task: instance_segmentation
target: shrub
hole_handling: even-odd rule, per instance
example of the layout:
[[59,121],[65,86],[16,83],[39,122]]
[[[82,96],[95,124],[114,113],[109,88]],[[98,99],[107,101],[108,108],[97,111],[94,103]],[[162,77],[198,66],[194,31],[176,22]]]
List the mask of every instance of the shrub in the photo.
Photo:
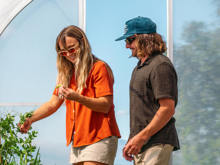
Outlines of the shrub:
[[[37,131],[33,131],[31,127],[27,134],[21,134],[19,129],[15,123],[15,115],[13,115],[9,113],[7,113],[7,114],[0,118],[0,165],[41,165],[40,155],[39,152],[39,147],[37,151],[36,150],[36,146],[32,144],[33,139],[38,136],[37,135]],[[19,123],[23,124],[26,118],[31,116],[33,112],[28,112],[30,113],[20,114],[20,121]]]

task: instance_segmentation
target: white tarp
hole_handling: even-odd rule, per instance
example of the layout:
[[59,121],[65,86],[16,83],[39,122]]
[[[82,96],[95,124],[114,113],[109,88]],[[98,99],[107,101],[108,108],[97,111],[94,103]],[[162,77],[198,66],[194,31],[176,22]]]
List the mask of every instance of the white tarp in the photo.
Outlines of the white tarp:
[[4,30],[7,26],[17,14],[29,4],[32,0],[0,0],[0,36]]

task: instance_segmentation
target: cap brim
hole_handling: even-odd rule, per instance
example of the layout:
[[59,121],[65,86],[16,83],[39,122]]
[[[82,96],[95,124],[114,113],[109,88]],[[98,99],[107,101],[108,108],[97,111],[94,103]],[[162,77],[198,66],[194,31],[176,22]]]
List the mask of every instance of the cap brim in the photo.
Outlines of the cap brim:
[[118,41],[123,40],[133,35],[134,34],[126,34],[116,39],[115,41]]

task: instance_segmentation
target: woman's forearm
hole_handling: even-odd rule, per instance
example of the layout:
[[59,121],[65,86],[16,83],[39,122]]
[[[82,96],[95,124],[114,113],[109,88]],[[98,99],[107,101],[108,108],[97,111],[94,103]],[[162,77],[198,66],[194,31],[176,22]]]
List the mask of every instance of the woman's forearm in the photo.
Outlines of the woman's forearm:
[[79,103],[84,105],[91,109],[92,110],[98,112],[108,113],[110,109],[113,105],[113,96],[106,96],[97,98],[93,98],[81,95],[79,95],[79,96],[75,98],[75,101],[79,102]]
[[64,101],[60,100],[57,96],[52,96],[51,100],[47,102],[42,105],[37,109],[34,111],[32,117],[31,116],[30,120],[32,123],[36,121],[40,120],[49,116],[55,112],[56,112],[63,102]]
[[113,97],[114,96],[110,95],[94,98],[86,96],[84,96],[75,91],[70,88],[60,87],[59,90],[59,94],[65,99],[79,102],[80,104],[84,105],[94,111],[99,112],[108,113],[110,109],[113,105]]

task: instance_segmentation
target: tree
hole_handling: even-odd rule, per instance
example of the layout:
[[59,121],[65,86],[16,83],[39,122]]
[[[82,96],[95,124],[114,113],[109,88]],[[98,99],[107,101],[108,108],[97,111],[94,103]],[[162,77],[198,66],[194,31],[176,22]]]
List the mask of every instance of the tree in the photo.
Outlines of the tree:
[[213,0],[213,4],[216,5],[216,13],[219,18],[220,18],[220,1],[218,0]]
[[[179,102],[176,115],[177,121],[177,126],[181,143],[182,163],[176,160],[177,164],[196,165],[208,165],[206,164],[215,165],[220,164],[220,134],[219,130],[220,126],[220,85],[220,35],[220,27],[213,28],[209,28],[209,26],[202,22],[197,22],[193,21],[186,26],[182,34],[184,44],[177,47],[175,47],[175,57],[174,61],[177,71],[179,79]],[[220,11],[220,5],[219,1],[214,1],[217,5],[217,12]],[[220,18],[220,13],[217,14]]]

